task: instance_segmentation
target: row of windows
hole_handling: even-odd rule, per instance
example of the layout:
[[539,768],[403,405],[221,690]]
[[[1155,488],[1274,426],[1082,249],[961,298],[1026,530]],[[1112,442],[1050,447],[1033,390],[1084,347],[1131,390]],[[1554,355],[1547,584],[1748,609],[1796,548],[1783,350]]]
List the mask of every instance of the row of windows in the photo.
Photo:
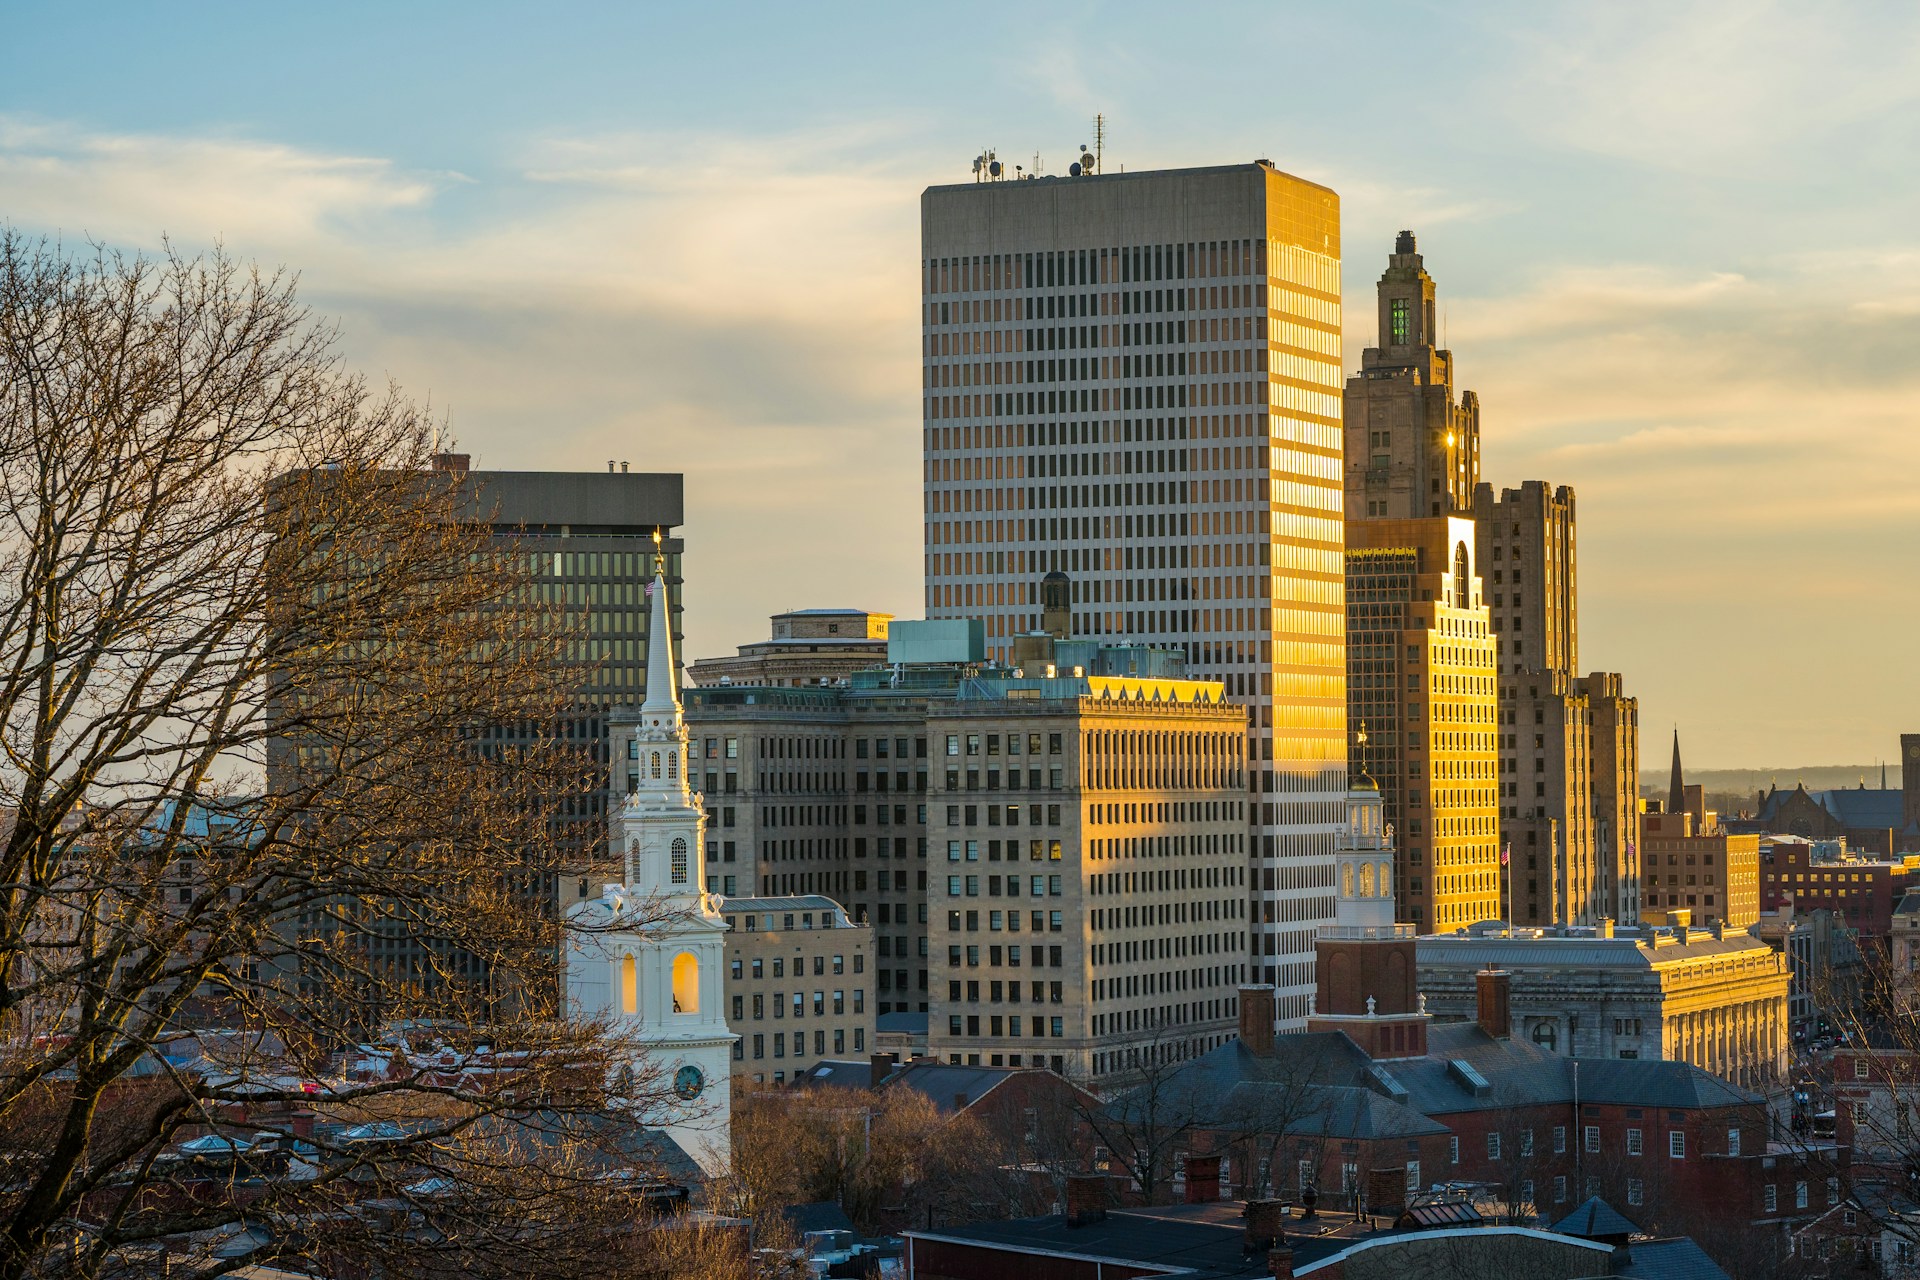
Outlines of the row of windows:
[[[1007,981],[994,980],[985,985],[989,1003],[1021,1003],[1023,987],[1019,980]],[[1035,980],[1030,983],[1030,1003],[1037,1004],[1049,1003],[1058,1005],[1064,1003],[1064,984],[1058,981],[1048,982]],[[948,987],[948,1000],[955,1003],[962,1002],[978,1004],[982,1001],[982,983],[977,980],[962,981],[950,980]],[[1018,947],[1008,948],[1014,953],[1011,964],[1014,968],[1019,966]],[[1000,965],[999,948],[993,948],[992,965]]]
[[[1107,246],[1044,251],[935,258],[923,263],[925,291],[930,294],[954,294],[984,291],[1027,290],[1095,284],[1265,275],[1269,244],[1263,239],[1245,239],[1115,247]],[[1338,284],[1327,280],[1323,270],[1312,271],[1315,283],[1337,298]],[[1288,263],[1297,270],[1310,264],[1298,261],[1299,254],[1287,254]],[[1286,252],[1276,245],[1276,257]]]
[[[1035,1038],[1064,1038],[1064,1019],[1058,1016],[1045,1019],[1037,1015],[1023,1019],[1023,1015],[991,1015],[986,1018],[984,1034],[994,1038],[1021,1038],[1029,1034]],[[963,1015],[949,1015],[949,1035],[954,1036],[981,1037],[983,1024],[981,1015]],[[1032,1028],[1030,1033],[1023,1031],[1023,1022]]]
[[[758,956],[747,962],[737,957],[730,962],[730,978],[739,982],[749,972],[753,979],[761,979],[766,976],[767,960]],[[812,958],[812,971],[815,976],[823,976],[828,970],[828,957],[817,955]],[[831,972],[835,975],[847,973],[845,956],[837,954],[831,957]],[[786,958],[773,958],[771,962],[771,975],[776,978],[786,976]],[[806,966],[805,957],[796,957],[792,964],[792,976],[802,976]],[[859,974],[864,972],[864,955],[856,952],[853,956],[852,973]],[[792,928],[792,916],[788,916],[788,929]],[[728,917],[731,927],[732,917]]]
[[[1062,861],[1063,841],[1054,840],[1031,840],[1024,842],[1027,861]],[[988,840],[986,844],[987,862],[998,862],[1003,860],[1011,862],[1020,861],[1023,842],[1018,840]],[[981,844],[979,840],[950,840],[947,845],[947,861],[952,862],[976,862],[980,860]]]
[[[812,992],[811,1011],[815,1018],[827,1016],[829,1004],[826,991],[816,990]],[[791,994],[791,1016],[795,1019],[805,1018],[807,1011],[806,993],[797,991]],[[750,996],[753,1020],[764,1020],[768,997],[761,993],[755,993]],[[771,998],[774,1019],[784,1018],[789,1005],[783,992],[773,992]],[[847,1004],[844,990],[833,990],[831,994],[831,1014],[844,1016]],[[732,1017],[736,1022],[744,1019],[747,997],[735,994],[732,998]],[[854,989],[852,1008],[854,1014],[864,1013],[864,989]]]
[[[766,1034],[756,1033],[751,1036],[751,1057],[756,1060],[763,1060],[767,1055]],[[787,1057],[788,1033],[777,1032],[772,1035],[773,1058],[780,1059]],[[813,1032],[815,1057],[827,1054],[827,1029],[818,1029]],[[846,1053],[846,1029],[836,1028],[831,1031],[834,1054]],[[806,1031],[793,1031],[792,1036],[793,1056],[800,1057],[806,1053]],[[855,1053],[865,1053],[864,1027],[854,1027],[852,1031],[852,1046]],[[744,1060],[749,1041],[743,1037],[734,1044],[733,1058],[737,1061]]]

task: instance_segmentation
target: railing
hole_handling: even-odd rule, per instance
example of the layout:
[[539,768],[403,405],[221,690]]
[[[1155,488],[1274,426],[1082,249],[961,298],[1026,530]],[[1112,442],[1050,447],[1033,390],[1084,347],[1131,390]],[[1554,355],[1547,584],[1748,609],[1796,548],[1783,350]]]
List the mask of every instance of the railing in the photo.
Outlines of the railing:
[[1411,939],[1417,937],[1416,925],[1408,923],[1373,926],[1326,925],[1319,928],[1318,937],[1329,940],[1360,940]]

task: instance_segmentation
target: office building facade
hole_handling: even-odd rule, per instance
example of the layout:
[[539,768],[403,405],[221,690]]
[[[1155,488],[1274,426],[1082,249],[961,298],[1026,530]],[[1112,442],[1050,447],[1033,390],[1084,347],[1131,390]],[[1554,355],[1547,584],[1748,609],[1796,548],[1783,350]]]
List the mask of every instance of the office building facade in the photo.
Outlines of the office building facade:
[[1419,929],[1453,928],[1502,916],[1498,836],[1493,641],[1472,558],[1472,526],[1464,517],[1355,520],[1348,525],[1347,578],[1349,720],[1354,728],[1351,756],[1354,775],[1376,779],[1394,836],[1398,912]]
[[871,927],[854,922],[837,902],[818,894],[789,897],[742,897],[725,899],[721,908],[726,925],[724,986],[728,1026],[738,1037],[732,1048],[733,1075],[757,1085],[788,1083],[822,1060],[867,1055],[874,1035],[875,1015],[868,991],[873,938]]
[[1219,680],[1248,712],[1250,890],[1255,911],[1248,961],[1279,990],[1278,1017],[1296,1023],[1310,1008],[1314,929],[1332,915],[1331,864],[1346,782],[1341,462],[1340,245],[1337,195],[1260,162],[1243,166],[932,187],[922,197],[926,606],[930,618],[982,618],[990,657],[1010,660],[1013,637],[1040,627],[1039,580],[1051,570],[1070,574],[1073,631],[1092,638],[1124,637],[1183,648],[1195,674]]

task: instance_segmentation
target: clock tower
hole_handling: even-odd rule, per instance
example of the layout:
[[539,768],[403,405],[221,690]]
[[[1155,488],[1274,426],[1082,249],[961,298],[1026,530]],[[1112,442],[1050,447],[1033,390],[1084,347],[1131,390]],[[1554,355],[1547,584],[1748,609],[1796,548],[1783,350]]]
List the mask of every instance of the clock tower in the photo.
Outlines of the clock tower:
[[704,811],[687,783],[687,734],[674,682],[670,620],[664,570],[658,566],[650,588],[646,695],[635,737],[640,780],[612,820],[614,842],[624,861],[621,883],[606,885],[600,897],[572,908],[565,974],[568,1008],[575,1017],[603,1020],[637,1047],[631,1074],[646,1097],[632,1100],[639,1121],[662,1129],[711,1175],[728,1163],[730,1053],[737,1037],[728,1030],[723,1011],[722,974],[725,926],[717,898],[705,892]]

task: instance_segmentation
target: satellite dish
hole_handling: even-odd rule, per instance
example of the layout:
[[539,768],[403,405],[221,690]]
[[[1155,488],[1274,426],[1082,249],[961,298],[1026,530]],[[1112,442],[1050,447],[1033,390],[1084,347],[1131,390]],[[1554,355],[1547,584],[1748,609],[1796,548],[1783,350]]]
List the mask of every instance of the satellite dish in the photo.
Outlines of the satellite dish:
[[1080,163],[1072,163],[1069,169],[1070,175],[1076,177],[1081,176],[1082,169]]
[[1002,164],[995,159],[989,163],[988,168],[990,175],[996,178],[1002,176],[1003,170]]
[[1083,152],[1080,158],[1080,165],[1084,172],[1090,174],[1095,171],[1096,163],[1095,159],[1092,154]]

